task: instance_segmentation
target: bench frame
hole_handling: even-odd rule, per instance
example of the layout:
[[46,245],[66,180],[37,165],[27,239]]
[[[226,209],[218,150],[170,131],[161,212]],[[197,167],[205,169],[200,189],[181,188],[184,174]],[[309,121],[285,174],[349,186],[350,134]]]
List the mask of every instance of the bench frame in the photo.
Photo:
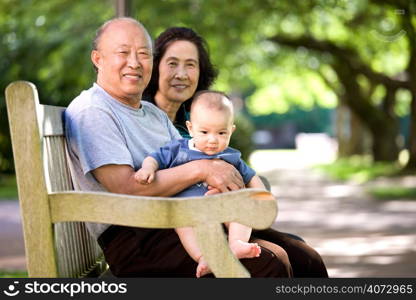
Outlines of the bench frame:
[[147,197],[98,192],[73,191],[68,163],[62,113],[66,108],[39,104],[37,89],[31,82],[19,81],[10,84],[6,89],[6,98],[15,165],[24,236],[28,272],[30,277],[73,277],[96,276],[105,271],[102,253],[97,244],[89,235],[83,222],[92,222],[151,228],[172,228],[188,226],[194,227],[200,248],[210,267],[216,277],[249,277],[249,273],[231,253],[221,223],[232,221],[238,222],[257,229],[268,228],[276,218],[278,204],[268,191],[257,189],[248,189],[205,197],[185,198]]

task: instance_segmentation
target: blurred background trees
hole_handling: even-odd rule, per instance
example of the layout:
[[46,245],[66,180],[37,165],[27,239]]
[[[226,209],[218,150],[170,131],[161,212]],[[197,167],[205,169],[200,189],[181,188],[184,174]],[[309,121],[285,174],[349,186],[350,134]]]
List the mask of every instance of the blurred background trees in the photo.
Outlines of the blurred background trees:
[[[409,149],[408,169],[416,169],[416,0],[324,0],[292,1],[260,0],[245,1],[203,0],[169,0],[159,1],[143,0],[138,1],[125,1],[130,15],[142,21],[154,38],[169,26],[190,26],[201,34],[208,42],[213,60],[220,70],[220,76],[215,87],[237,96],[236,101],[241,104],[241,114],[260,128],[268,130],[291,130],[295,132],[326,132],[338,138],[339,155],[348,156],[354,154],[370,153],[375,161],[396,161],[400,150]],[[101,23],[115,15],[116,1],[24,0],[20,1],[0,0],[0,90],[4,91],[8,83],[15,80],[29,80],[36,84],[43,102],[58,105],[67,105],[74,96],[91,85],[95,76],[89,59],[90,45],[96,29]],[[4,96],[0,93],[0,171],[12,171],[12,163]]]

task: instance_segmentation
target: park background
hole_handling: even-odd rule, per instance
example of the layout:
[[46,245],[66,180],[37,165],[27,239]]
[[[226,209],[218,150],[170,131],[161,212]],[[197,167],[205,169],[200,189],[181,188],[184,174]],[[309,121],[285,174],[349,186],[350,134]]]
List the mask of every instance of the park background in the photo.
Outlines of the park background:
[[[416,0],[321,0],[299,1],[253,0],[249,1],[215,0],[142,0],[138,1],[0,0],[0,91],[4,90],[9,83],[16,80],[28,80],[36,85],[40,95],[41,103],[66,106],[81,91],[91,86],[95,78],[89,54],[95,31],[103,22],[117,15],[128,15],[136,18],[144,24],[153,38],[170,26],[190,26],[207,40],[212,60],[221,73],[213,88],[229,93],[238,112],[237,128],[231,145],[242,150],[244,156],[258,172],[270,180],[273,192],[279,200],[279,215],[273,227],[302,236],[323,255],[332,277],[416,277],[416,233],[416,178],[414,174],[416,165]],[[3,91],[0,98],[0,249],[0,276],[24,275],[24,259],[16,190],[5,100]]]

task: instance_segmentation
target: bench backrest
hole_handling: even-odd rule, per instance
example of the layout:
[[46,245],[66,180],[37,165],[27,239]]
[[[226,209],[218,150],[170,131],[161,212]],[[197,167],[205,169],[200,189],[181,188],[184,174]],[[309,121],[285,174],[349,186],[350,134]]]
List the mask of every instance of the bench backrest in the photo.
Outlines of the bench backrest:
[[27,264],[29,276],[62,277],[82,277],[99,275],[105,268],[102,252],[96,242],[89,234],[83,222],[66,222],[53,224],[51,220],[47,194],[52,192],[73,190],[67,158],[67,153],[62,114],[66,108],[39,104],[38,95],[35,85],[21,81],[10,84],[6,90],[6,99],[12,142],[24,235]]

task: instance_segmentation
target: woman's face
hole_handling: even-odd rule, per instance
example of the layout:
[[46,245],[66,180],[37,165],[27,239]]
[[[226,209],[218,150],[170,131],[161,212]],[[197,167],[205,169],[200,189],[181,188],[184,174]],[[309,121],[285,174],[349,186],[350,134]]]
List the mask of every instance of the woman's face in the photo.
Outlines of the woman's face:
[[191,98],[195,93],[198,83],[200,71],[199,66],[198,51],[196,46],[192,42],[181,40],[174,42],[168,46],[159,64],[159,88],[155,96],[156,99],[163,102],[177,102],[182,103]]

